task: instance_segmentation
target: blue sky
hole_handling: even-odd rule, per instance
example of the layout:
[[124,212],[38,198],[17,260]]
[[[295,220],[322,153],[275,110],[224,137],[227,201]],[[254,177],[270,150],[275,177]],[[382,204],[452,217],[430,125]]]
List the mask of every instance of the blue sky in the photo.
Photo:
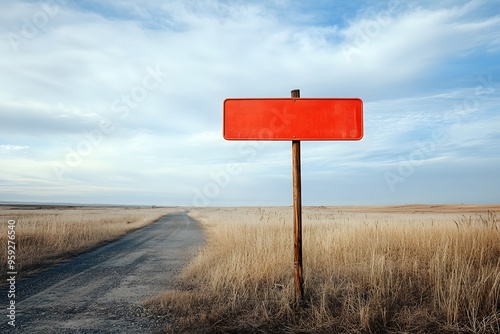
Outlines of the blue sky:
[[2,1],[0,20],[0,201],[223,206],[256,205],[292,205],[291,150],[290,142],[226,142],[222,137],[222,101],[230,97],[289,97],[291,89],[300,88],[302,97],[358,97],[364,100],[365,136],[360,142],[302,142],[302,181],[304,205],[373,205],[419,203],[500,203],[500,12],[496,1],[325,1],[230,1],[226,0],[156,1],[53,1]]

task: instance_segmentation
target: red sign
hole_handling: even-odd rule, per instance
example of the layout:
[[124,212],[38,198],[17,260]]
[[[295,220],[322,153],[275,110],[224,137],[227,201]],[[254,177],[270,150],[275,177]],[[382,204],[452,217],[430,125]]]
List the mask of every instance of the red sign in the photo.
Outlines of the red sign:
[[363,136],[363,103],[361,99],[355,98],[265,98],[261,99],[225,99],[223,107],[223,135],[226,140],[360,140]]

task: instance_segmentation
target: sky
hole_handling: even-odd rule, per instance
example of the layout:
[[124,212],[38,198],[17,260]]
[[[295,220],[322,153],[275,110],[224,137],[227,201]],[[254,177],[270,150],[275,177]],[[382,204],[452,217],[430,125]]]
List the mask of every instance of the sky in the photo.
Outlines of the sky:
[[363,99],[364,137],[359,141],[302,141],[302,201],[304,205],[395,205],[415,203],[500,203],[500,11],[497,0],[445,1],[308,1],[286,0],[247,1],[213,0],[78,1],[74,0],[0,1],[0,202],[62,202],[66,203],[189,206],[257,206],[292,205],[292,168],[290,141],[226,141],[222,136],[222,105],[225,98],[290,97],[291,90],[299,89],[303,98],[357,97]]

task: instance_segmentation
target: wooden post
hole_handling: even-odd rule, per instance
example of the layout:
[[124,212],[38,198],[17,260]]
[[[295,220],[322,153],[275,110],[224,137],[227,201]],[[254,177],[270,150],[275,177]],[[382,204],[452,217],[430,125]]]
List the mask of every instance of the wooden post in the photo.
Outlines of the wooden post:
[[[292,158],[293,180],[293,192],[294,214],[294,269],[295,301],[297,306],[301,304],[304,295],[302,271],[303,271],[302,260],[302,214],[301,191],[301,172],[300,149],[300,140],[292,140]],[[300,90],[292,90],[291,95],[292,98],[300,98]]]

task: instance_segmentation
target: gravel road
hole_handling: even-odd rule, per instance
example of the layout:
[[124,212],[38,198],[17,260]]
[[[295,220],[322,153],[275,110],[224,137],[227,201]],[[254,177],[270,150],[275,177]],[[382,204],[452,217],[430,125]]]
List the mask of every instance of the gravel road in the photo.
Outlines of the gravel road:
[[[0,329],[2,333],[155,333],[160,332],[166,320],[149,314],[142,306],[142,302],[149,297],[154,296],[171,287],[175,277],[193,256],[196,250],[204,241],[203,232],[199,224],[184,213],[177,213],[166,216],[154,224],[128,234],[120,239],[77,257],[32,277],[21,280],[16,284],[16,329],[7,324],[6,309],[4,308]],[[0,292],[4,302],[8,292],[4,287]]]

